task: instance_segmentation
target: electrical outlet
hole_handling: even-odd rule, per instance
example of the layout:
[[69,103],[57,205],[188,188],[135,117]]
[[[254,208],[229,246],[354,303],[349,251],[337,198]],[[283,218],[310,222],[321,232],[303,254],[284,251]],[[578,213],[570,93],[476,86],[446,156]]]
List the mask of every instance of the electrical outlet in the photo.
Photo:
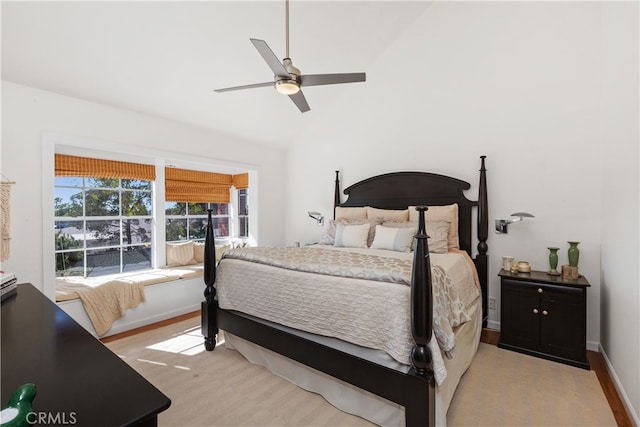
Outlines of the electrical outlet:
[[488,303],[488,308],[491,310],[495,310],[496,308],[496,299],[494,297],[490,297]]

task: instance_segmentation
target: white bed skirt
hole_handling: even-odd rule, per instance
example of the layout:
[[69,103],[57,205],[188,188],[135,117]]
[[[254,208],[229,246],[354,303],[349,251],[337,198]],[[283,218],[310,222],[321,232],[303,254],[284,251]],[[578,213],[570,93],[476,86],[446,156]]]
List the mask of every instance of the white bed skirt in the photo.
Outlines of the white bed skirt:
[[[404,407],[339,380],[238,337],[224,332],[225,346],[236,350],[252,363],[264,366],[272,372],[290,381],[306,390],[320,394],[331,404],[342,411],[356,415],[382,426],[405,426]],[[478,349],[482,325],[481,301],[479,298],[469,310],[473,319],[456,329],[456,346],[454,359],[445,359],[447,378],[442,386],[436,387],[436,425],[446,427],[446,413],[460,379],[471,363]]]

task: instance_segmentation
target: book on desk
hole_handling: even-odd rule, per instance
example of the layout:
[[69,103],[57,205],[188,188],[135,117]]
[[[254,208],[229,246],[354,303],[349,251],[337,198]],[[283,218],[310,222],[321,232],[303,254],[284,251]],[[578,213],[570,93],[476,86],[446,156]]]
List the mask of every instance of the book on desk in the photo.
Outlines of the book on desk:
[[17,282],[18,280],[15,273],[9,273],[1,272],[0,286],[0,290],[1,300],[3,302],[12,296],[16,295],[17,291]]

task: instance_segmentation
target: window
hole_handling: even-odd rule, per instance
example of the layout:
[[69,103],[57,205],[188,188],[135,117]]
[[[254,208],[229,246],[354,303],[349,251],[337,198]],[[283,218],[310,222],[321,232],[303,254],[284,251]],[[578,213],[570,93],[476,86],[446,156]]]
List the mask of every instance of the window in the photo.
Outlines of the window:
[[[157,195],[154,184],[157,166],[92,158],[55,154],[54,205],[54,233],[55,275],[91,277],[148,269],[164,265],[164,260],[154,261],[157,245],[184,240],[205,240],[208,210],[212,210],[214,237],[221,240],[238,237],[248,237],[248,173],[236,175],[166,167],[164,191]],[[165,228],[157,232],[157,213],[153,211],[154,202],[165,199]]]
[[212,208],[212,220],[215,238],[228,238],[230,235],[230,228],[229,205],[226,203],[198,203],[176,202],[166,202],[165,206],[166,222],[166,242],[185,240],[200,240],[204,241],[205,237],[208,214],[207,210]]
[[55,178],[55,223],[54,227],[55,237],[56,276],[80,276],[89,277],[152,268],[152,181],[136,179],[104,178],[61,176]]
[[[204,240],[205,236],[208,214],[207,210],[212,208],[212,220],[215,238],[248,237],[247,195],[248,179],[248,174],[234,175],[169,167],[165,169],[165,190],[166,242],[185,240]],[[231,197],[233,187],[238,188],[238,209],[230,209]],[[237,217],[240,230],[235,230],[233,226]]]
[[239,224],[238,237],[245,238],[249,236],[249,228],[248,205],[248,189],[239,189],[238,192],[238,220]]

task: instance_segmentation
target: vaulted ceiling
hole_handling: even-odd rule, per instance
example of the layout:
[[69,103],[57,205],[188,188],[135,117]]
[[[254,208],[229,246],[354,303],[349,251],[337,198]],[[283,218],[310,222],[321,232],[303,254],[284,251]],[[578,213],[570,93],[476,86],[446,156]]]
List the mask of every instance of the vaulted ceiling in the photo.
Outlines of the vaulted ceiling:
[[271,71],[250,42],[249,37],[265,40],[279,58],[285,57],[285,5],[283,1],[119,2],[2,2],[2,79],[13,82],[107,105],[153,115],[212,130],[231,137],[276,147],[287,147],[311,123],[338,103],[349,103],[352,109],[367,108],[357,95],[375,88],[376,84],[395,83],[377,81],[376,69],[382,67],[397,68],[400,79],[409,64],[396,64],[388,46],[428,7],[428,2],[366,1],[290,1],[290,56],[303,74],[366,72],[368,83],[311,87],[303,89],[312,111],[302,114],[288,98],[269,87],[217,94],[212,89],[268,81],[273,78]]

